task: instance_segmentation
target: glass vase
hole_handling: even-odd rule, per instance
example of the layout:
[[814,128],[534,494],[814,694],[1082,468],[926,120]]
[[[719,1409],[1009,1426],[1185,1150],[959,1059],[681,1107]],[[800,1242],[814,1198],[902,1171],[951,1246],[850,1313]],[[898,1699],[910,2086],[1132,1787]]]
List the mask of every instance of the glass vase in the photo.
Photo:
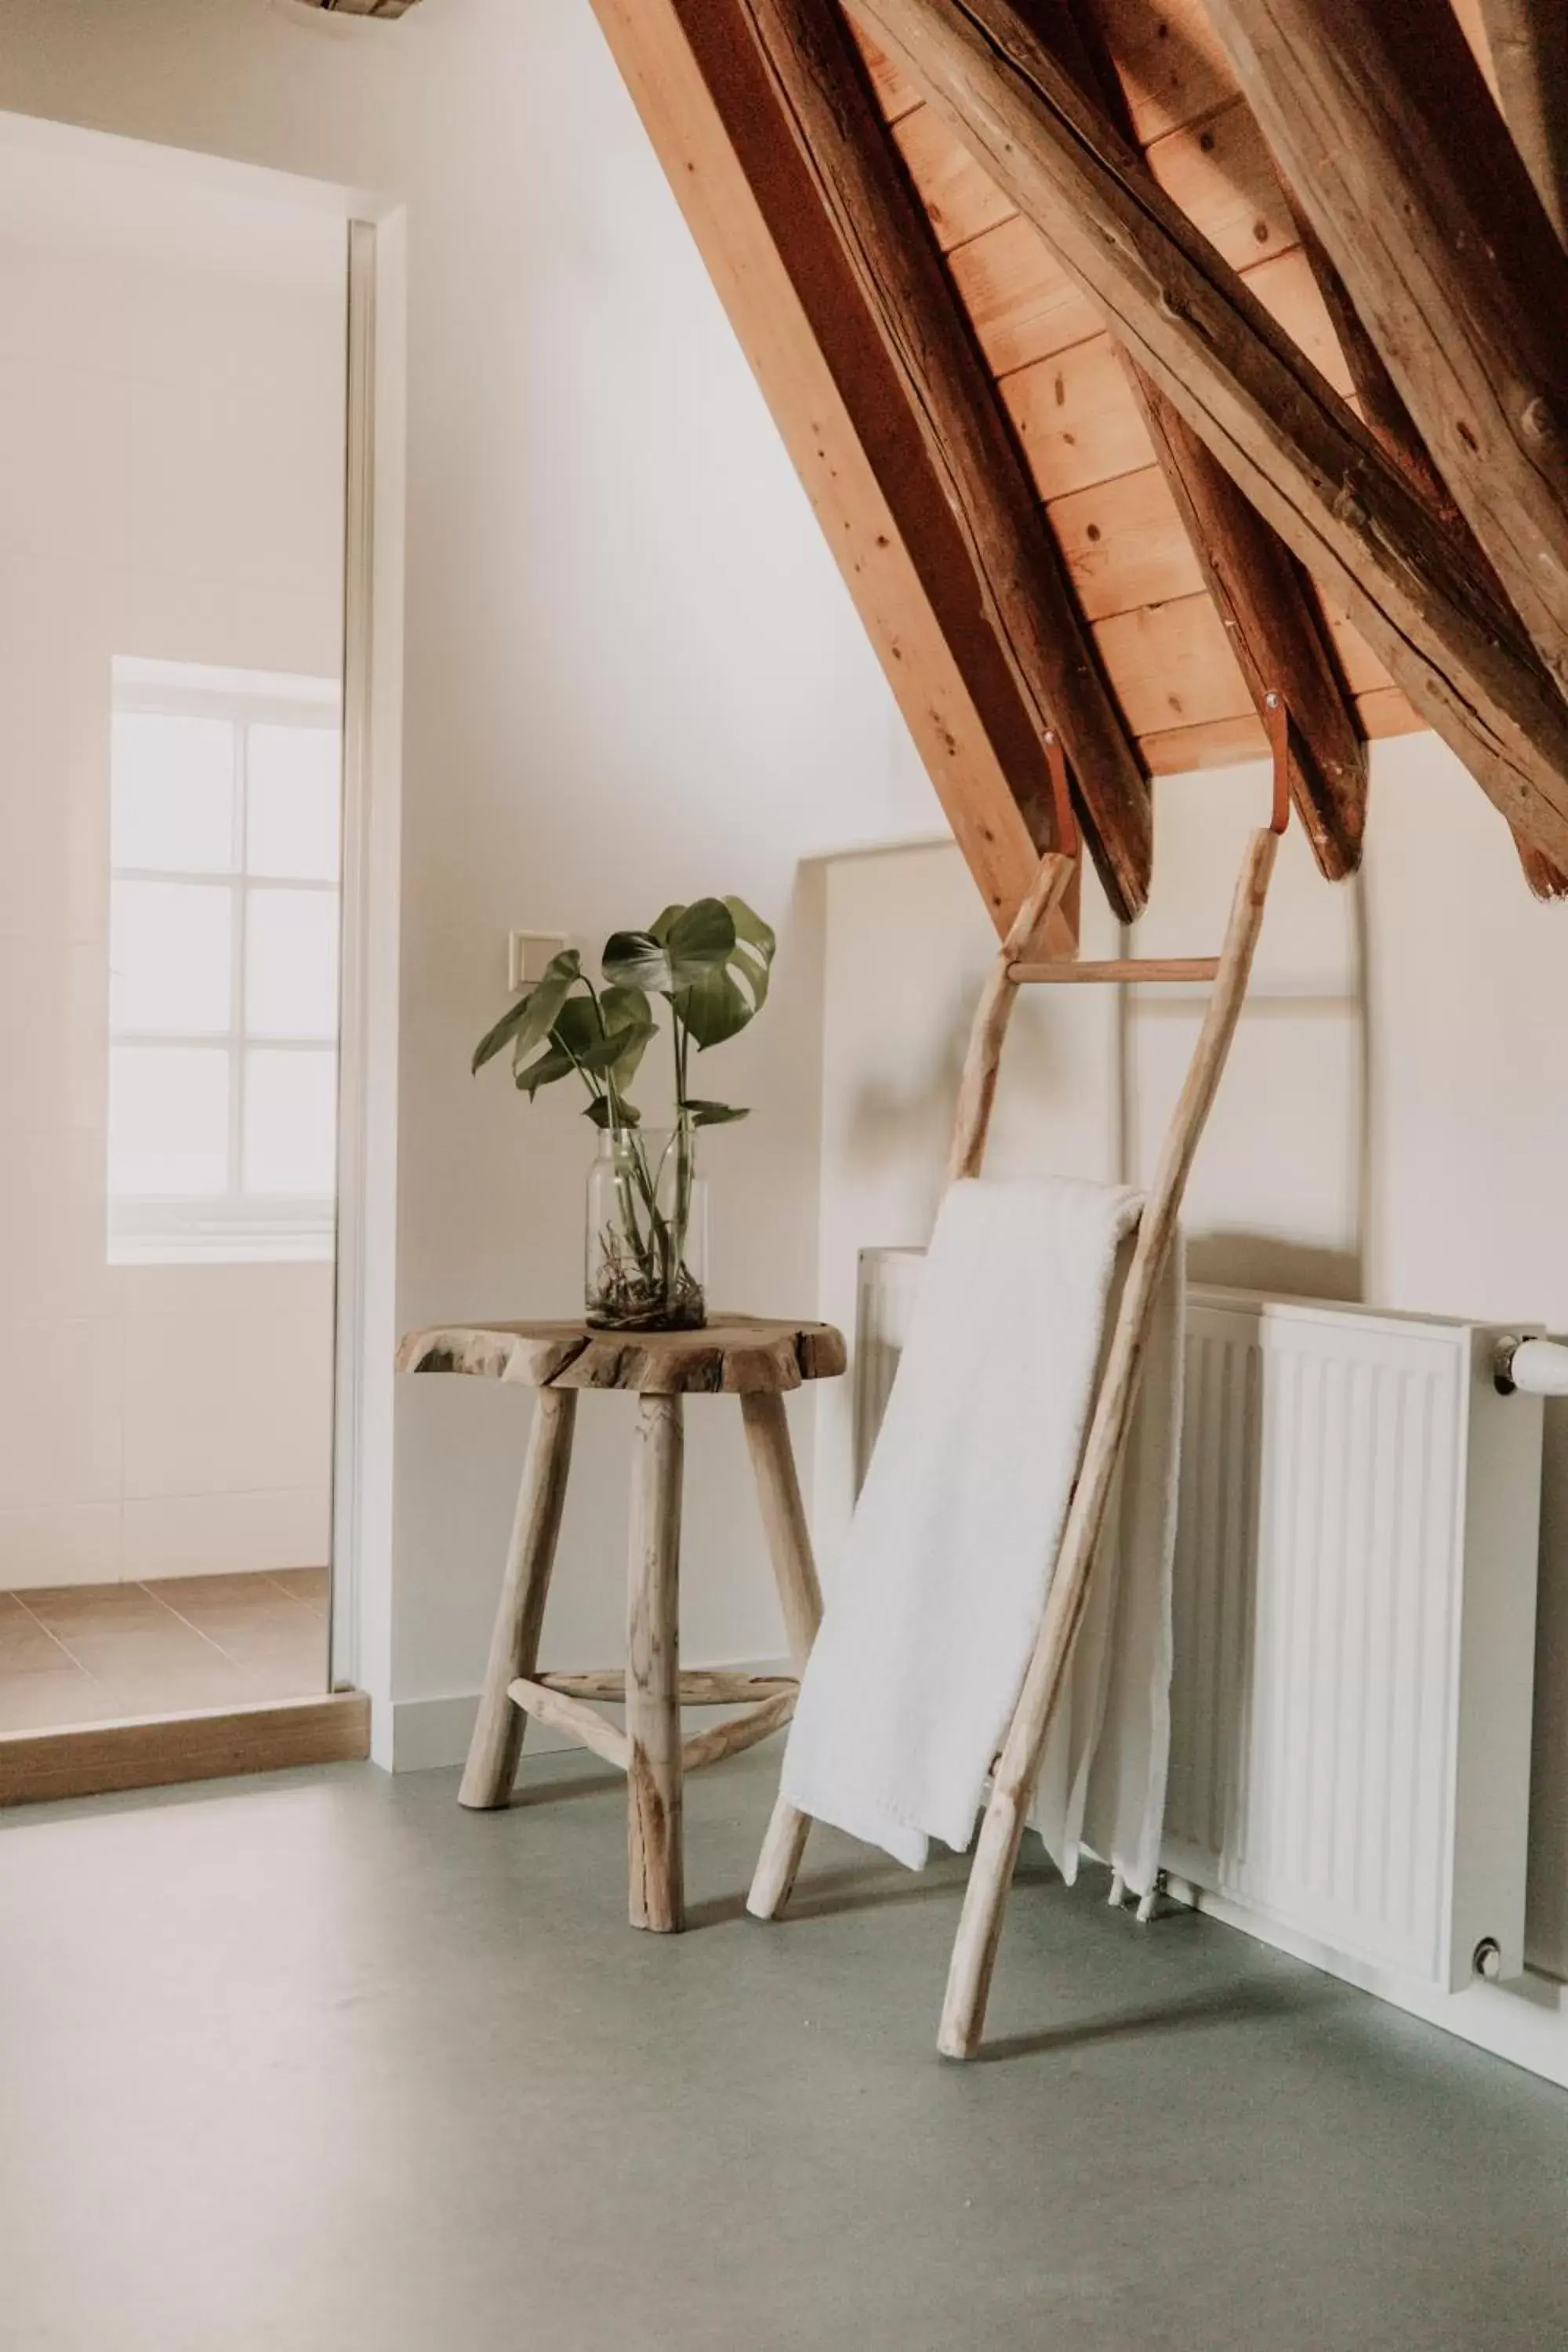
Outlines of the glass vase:
[[586,1192],[585,1317],[590,1327],[603,1329],[660,1330],[700,1328],[706,1322],[708,1213],[706,1181],[696,1171],[696,1132],[684,1123],[670,1131],[626,1126],[603,1129]]

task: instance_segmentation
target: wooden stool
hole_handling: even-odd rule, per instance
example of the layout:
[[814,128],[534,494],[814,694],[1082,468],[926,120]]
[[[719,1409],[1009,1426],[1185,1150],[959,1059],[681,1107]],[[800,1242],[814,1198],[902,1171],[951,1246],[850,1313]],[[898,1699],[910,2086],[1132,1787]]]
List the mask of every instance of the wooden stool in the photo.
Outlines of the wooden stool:
[[[782,1392],[845,1370],[844,1339],[833,1327],[721,1315],[700,1331],[634,1333],[596,1331],[581,1323],[507,1323],[429,1328],[408,1335],[397,1351],[399,1370],[465,1373],[540,1390],[476,1724],[458,1800],[466,1808],[493,1809],[509,1803],[528,1714],[562,1729],[627,1774],[631,1924],[665,1933],[683,1927],[682,1786],[684,1772],[751,1747],[790,1718],[799,1680],[679,1670],[678,1610],[685,1394],[738,1393],[791,1655],[802,1665],[821,1619],[820,1593]],[[578,1392],[593,1389],[634,1391],[639,1398],[631,1522],[626,1669],[538,1675],[539,1643],[567,1484]],[[751,1700],[751,1711],[682,1742],[679,1707]],[[618,1730],[589,1701],[625,1701],[626,1730]]]

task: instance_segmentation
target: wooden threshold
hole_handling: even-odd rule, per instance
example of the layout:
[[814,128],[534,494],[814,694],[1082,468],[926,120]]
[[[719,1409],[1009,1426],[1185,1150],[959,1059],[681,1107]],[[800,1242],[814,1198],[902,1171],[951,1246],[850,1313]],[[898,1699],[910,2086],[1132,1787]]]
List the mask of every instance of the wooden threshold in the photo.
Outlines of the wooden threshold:
[[128,1719],[78,1727],[0,1735],[0,1807],[216,1779],[312,1764],[366,1759],[370,1751],[370,1701],[364,1693],[350,1690],[307,1699],[261,1703],[250,1707]]

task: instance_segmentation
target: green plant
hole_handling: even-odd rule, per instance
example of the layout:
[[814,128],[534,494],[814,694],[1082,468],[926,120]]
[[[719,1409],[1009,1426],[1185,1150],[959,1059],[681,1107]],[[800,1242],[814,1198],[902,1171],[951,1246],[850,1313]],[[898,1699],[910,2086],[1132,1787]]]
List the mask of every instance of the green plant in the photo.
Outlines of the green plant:
[[[531,1099],[542,1087],[576,1075],[588,1093],[584,1114],[609,1137],[616,1163],[615,1230],[599,1236],[605,1295],[595,1301],[605,1320],[625,1323],[701,1322],[701,1294],[686,1264],[696,1129],[744,1118],[745,1109],[690,1094],[691,1055],[725,1042],[750,1024],[766,1001],[775,943],[773,932],[743,901],[732,897],[668,907],[646,930],[615,932],[605,944],[596,987],[574,949],[554,957],[542,977],[515,1001],[474,1049],[474,1071],[510,1048],[515,1085]],[[675,1126],[668,1144],[651,1155],[631,1090],[658,1029],[657,999],[669,1006]],[[672,1193],[666,1162],[674,1151]]]

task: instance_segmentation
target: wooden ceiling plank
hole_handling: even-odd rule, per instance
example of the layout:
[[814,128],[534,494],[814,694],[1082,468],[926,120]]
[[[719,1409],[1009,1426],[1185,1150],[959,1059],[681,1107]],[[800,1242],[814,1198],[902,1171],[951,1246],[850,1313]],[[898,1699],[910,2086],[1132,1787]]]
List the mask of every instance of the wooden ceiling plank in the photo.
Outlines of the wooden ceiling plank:
[[[1120,352],[1151,441],[1200,565],[1215,612],[1257,714],[1263,719],[1273,697],[1283,698],[1290,717],[1288,757],[1291,794],[1321,869],[1329,879],[1342,879],[1359,865],[1368,795],[1366,756],[1319,610],[1289,552],[1159,387],[1124,350]],[[1074,0],[1045,9],[1035,0],[1022,13],[1089,97],[1102,104],[1113,131],[1135,148],[1137,132],[1099,12],[1106,0]],[[1204,174],[1200,188],[1212,184],[1220,142],[1211,117],[1194,149]],[[1259,205],[1253,205],[1255,247],[1269,242],[1269,224]],[[1289,229],[1289,209],[1275,184],[1273,217]],[[1252,159],[1266,179],[1273,178],[1269,161],[1255,142]]]
[[1113,617],[1124,611],[1201,592],[1205,583],[1202,570],[1163,469],[1153,465],[1063,496],[1047,506],[1047,517],[1066,561],[1082,611],[1090,621]]
[[952,122],[1023,213],[1038,226],[1154,380],[1313,576],[1344,609],[1402,688],[1503,810],[1555,857],[1568,857],[1568,708],[1484,583],[1470,580],[1446,530],[1360,423],[1087,102],[1005,0],[853,0],[879,39]]
[[1568,691],[1568,354],[1560,323],[1568,312],[1568,262],[1447,0],[1211,0],[1212,14],[1248,100],[1295,194],[1332,259],[1450,491],[1489,558],[1550,671]]
[[825,215],[831,220],[866,311],[876,322],[909,410],[917,423],[964,543],[982,604],[1043,743],[1054,730],[1067,752],[1091,850],[1112,904],[1123,919],[1131,919],[1146,898],[1152,852],[1152,814],[1147,779],[1075,603],[1066,570],[1021,462],[994,384],[979,357],[918,198],[899,163],[836,0],[740,0]]
[[[858,374],[861,351],[847,341],[853,322],[841,283],[824,267],[819,280],[794,278],[779,248],[780,216],[789,220],[795,262],[803,263],[798,178],[799,165],[786,127],[756,104],[748,114],[751,142],[744,163],[695,51],[678,0],[593,0],[600,26],[808,496],[994,926],[1005,934],[1037,871],[1039,855],[1013,788],[1018,766],[976,660],[939,597],[953,551],[922,546],[914,462],[898,478],[898,446],[875,440],[871,418],[897,425],[891,383],[878,350]],[[739,59],[752,47],[742,24],[713,11],[690,22],[709,50]],[[986,656],[1025,734],[1026,716],[986,631]],[[834,371],[822,339],[836,320],[846,331]],[[1037,746],[1023,745],[1045,782]],[[741,112],[746,90],[726,92]]]
[[1016,208],[971,157],[940,117],[924,106],[900,118],[893,127],[894,139],[922,201],[941,249],[946,254],[1016,216]]

